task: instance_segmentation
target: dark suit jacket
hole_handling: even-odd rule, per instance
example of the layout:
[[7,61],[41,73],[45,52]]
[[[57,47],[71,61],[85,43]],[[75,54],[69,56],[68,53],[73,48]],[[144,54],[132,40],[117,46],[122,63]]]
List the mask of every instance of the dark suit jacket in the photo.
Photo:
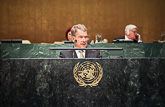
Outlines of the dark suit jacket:
[[[73,50],[69,50],[71,51],[61,51],[60,54],[60,58],[78,58],[76,52]],[[87,50],[86,49],[85,58],[100,58],[103,56],[101,56],[99,51]]]

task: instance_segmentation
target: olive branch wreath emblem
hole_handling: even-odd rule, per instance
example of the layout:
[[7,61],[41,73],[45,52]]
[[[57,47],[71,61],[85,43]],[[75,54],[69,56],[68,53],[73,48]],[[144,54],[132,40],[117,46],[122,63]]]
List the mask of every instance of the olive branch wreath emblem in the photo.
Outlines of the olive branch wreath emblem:
[[84,87],[88,86],[92,87],[93,86],[97,86],[103,75],[103,69],[99,63],[95,62],[95,63],[87,61],[80,63],[79,61],[75,66],[73,70],[73,74],[75,79],[79,84],[79,86],[84,86]]

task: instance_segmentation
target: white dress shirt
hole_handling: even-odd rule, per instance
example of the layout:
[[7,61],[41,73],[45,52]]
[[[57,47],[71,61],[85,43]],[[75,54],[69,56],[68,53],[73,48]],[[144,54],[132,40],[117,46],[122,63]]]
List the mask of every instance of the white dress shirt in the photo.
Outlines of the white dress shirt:
[[[81,50],[75,50],[76,53],[78,58],[80,58],[80,52],[79,51]],[[83,55],[85,59],[85,50],[83,50]]]
[[125,40],[132,40],[130,39],[129,39],[125,34]]

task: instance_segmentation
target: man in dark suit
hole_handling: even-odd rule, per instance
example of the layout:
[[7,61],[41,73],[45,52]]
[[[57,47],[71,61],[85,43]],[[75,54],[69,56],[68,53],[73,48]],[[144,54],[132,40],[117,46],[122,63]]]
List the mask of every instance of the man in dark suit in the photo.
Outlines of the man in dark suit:
[[114,38],[114,40],[122,39],[129,40],[134,40],[136,42],[142,42],[140,35],[140,34],[137,33],[137,29],[138,29],[135,25],[129,24],[131,25],[127,25],[125,29],[125,36],[119,37]]
[[[78,25],[74,25],[71,30],[71,33],[73,37],[74,47],[75,48],[87,48],[87,44],[89,39],[88,36],[87,31],[88,33],[88,29],[82,24],[76,24]],[[83,50],[73,50],[75,51],[69,50],[71,51],[61,51],[60,54],[60,58],[101,58],[100,52],[99,51]]]
[[[78,58],[77,53],[76,55],[76,51],[71,50],[69,51],[61,51],[60,54],[60,58]],[[86,50],[85,54],[85,58],[101,58],[100,52],[98,51],[96,51]]]

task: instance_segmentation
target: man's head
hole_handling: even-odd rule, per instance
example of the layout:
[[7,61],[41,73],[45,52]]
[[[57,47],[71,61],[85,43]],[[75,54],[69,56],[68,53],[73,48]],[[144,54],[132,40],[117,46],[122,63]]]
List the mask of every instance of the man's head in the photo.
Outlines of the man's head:
[[125,29],[125,34],[128,38],[132,40],[135,39],[136,39],[137,33],[137,27],[135,25],[129,24],[131,25],[127,25]]
[[87,47],[88,37],[88,33],[87,35],[88,29],[82,24],[76,24],[78,25],[74,25],[71,30],[71,33],[73,37],[73,41],[75,45],[76,48],[86,48]]
[[68,28],[65,33],[65,36],[67,40],[72,41],[73,38],[71,34],[71,30],[72,26]]

